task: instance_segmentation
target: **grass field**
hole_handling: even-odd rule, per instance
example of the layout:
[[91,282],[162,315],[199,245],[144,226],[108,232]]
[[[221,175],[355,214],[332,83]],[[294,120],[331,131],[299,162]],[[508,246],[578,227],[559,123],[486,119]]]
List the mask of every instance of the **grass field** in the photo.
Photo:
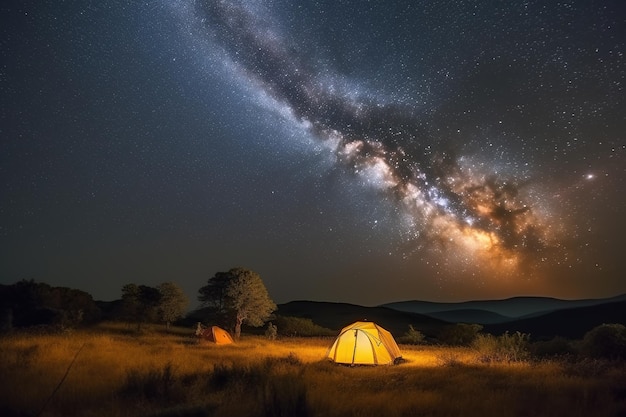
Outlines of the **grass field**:
[[174,328],[170,334],[158,326],[137,335],[119,324],[106,324],[91,330],[78,331],[64,335],[15,334],[0,339],[0,415],[49,416],[379,416],[586,416],[626,416],[626,364],[597,361],[532,361],[510,364],[481,362],[477,353],[468,348],[400,345],[405,362],[394,366],[370,367],[348,367],[331,363],[323,358],[333,339],[288,338],[272,341],[256,336],[244,336],[237,345],[219,346],[197,342],[191,329]]

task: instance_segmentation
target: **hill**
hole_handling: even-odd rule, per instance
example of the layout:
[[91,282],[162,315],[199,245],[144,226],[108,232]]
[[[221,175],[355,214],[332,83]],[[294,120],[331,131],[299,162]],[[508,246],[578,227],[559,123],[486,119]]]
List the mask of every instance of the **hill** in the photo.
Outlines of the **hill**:
[[481,310],[498,314],[506,317],[517,318],[530,315],[543,314],[553,311],[565,309],[590,306],[620,301],[626,301],[626,293],[615,297],[599,299],[566,300],[547,297],[516,297],[500,300],[482,300],[452,303],[445,303],[421,301],[413,300],[414,301],[393,302],[380,306],[402,311],[423,314],[428,314],[461,310]]
[[494,334],[500,334],[506,331],[512,332],[519,331],[523,333],[530,333],[533,339],[548,339],[556,336],[560,336],[571,339],[581,339],[585,333],[597,326],[606,323],[617,323],[626,324],[626,300],[590,306],[559,310],[536,317],[527,318],[498,324],[485,325],[484,331]]
[[420,314],[400,311],[385,307],[368,307],[344,303],[339,303],[308,301],[293,301],[278,305],[277,315],[309,318],[315,323],[321,326],[338,331],[353,322],[361,320],[373,321],[390,331],[395,335],[401,335],[407,332],[410,324],[428,336],[435,336],[441,327],[448,324],[441,320]]
[[514,320],[510,317],[501,315],[490,311],[471,309],[462,309],[458,310],[452,310],[437,312],[427,313],[428,316],[452,323],[468,323],[489,324],[502,323]]
[[[353,304],[309,301],[294,301],[279,305],[276,314],[310,319],[316,324],[336,331],[357,320],[374,321],[398,336],[404,334],[410,324],[427,336],[436,337],[439,331],[448,324],[458,322],[483,324],[485,333],[501,334],[506,331],[528,333],[535,339],[546,339],[558,336],[574,339],[581,339],[586,332],[603,323],[619,323],[626,324],[626,294],[621,296],[604,299],[566,300],[538,297],[517,297],[504,300],[482,301],[473,301],[458,303],[440,303],[417,301],[387,304],[382,306],[368,307]],[[399,306],[418,309],[424,313],[395,309]],[[499,312],[513,313],[522,317],[512,316],[508,317]],[[478,306],[483,308],[462,308],[468,306]]]

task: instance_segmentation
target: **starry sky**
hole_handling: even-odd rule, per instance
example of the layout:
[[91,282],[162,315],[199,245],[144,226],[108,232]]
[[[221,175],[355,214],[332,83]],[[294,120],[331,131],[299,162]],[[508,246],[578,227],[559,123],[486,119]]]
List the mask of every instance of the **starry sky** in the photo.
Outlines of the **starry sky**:
[[166,281],[178,282],[194,301],[198,290],[216,272],[242,265],[259,273],[276,303],[302,299],[371,305],[408,299],[455,301],[537,295],[565,298],[600,298],[625,293],[626,179],[626,3],[620,0],[496,1],[217,0],[6,0],[0,7],[0,283],[29,279],[81,289],[104,301],[118,298],[125,283],[153,285]]

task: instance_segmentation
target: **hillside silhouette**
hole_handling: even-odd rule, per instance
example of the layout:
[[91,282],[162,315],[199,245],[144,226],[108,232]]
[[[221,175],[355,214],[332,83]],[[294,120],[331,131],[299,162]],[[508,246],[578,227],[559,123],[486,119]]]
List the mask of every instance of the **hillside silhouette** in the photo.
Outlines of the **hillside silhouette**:
[[[323,327],[338,331],[343,327],[357,320],[374,321],[397,335],[405,334],[410,324],[427,336],[435,337],[447,325],[457,323],[475,323],[484,325],[483,331],[494,334],[517,331],[530,334],[533,339],[547,339],[557,336],[573,339],[580,339],[587,332],[597,326],[606,323],[617,323],[626,324],[626,295],[604,299],[582,300],[562,300],[538,297],[517,297],[505,300],[481,301],[457,303],[437,303],[416,301],[387,304],[383,306],[369,307],[352,304],[314,301],[295,301],[278,305],[277,315],[306,318]],[[415,308],[420,307],[425,313],[397,310],[387,306],[391,305]],[[522,315],[519,317],[507,317],[493,310]],[[469,309],[468,306],[480,306],[484,309]]]
[[592,299],[566,300],[548,297],[515,297],[499,300],[478,300],[452,303],[421,301],[417,300],[394,302],[381,305],[396,310],[423,314],[437,313],[460,310],[481,310],[490,312],[514,319],[536,314],[544,314],[553,311],[570,308],[584,307],[620,301],[626,301],[626,294],[608,298]]
[[626,301],[617,301],[592,306],[564,309],[542,315],[503,323],[485,325],[484,331],[494,334],[501,334],[507,331],[511,332],[516,331],[524,333],[530,333],[533,339],[545,339],[559,336],[571,339],[580,339],[590,330],[599,325],[611,323],[617,323],[626,324]]
[[322,302],[316,301],[293,301],[278,305],[277,315],[290,316],[310,319],[315,323],[323,327],[338,331],[342,328],[356,321],[370,321],[375,322],[395,334],[400,335],[405,333],[411,324],[426,335],[434,336],[447,322],[421,314],[399,311],[384,307],[368,307],[345,303]]

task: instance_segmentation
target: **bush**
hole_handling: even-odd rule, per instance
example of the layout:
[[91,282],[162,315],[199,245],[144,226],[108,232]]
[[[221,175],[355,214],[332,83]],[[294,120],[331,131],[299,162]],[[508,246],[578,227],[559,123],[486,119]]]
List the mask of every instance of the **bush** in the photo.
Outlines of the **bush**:
[[479,333],[483,328],[483,326],[478,324],[471,324],[459,323],[457,324],[444,327],[438,336],[439,340],[443,343],[454,346],[470,346],[477,337]]
[[335,331],[325,328],[314,323],[311,319],[286,316],[277,316],[275,321],[279,330],[279,334],[287,336],[332,336],[337,335]]
[[596,327],[585,334],[581,347],[583,354],[592,358],[618,359],[622,359],[626,358],[626,327],[621,324],[603,324]]
[[484,362],[519,362],[528,359],[530,355],[529,348],[529,343],[530,335],[518,332],[511,334],[507,332],[502,335],[497,337],[490,334],[480,335],[473,341],[473,347],[479,352],[479,359]]
[[560,336],[557,336],[552,339],[548,341],[542,341],[536,342],[531,345],[531,350],[533,354],[538,357],[547,357],[564,356],[573,354],[575,351],[570,341]]
[[425,338],[424,334],[417,330],[411,325],[409,325],[409,329],[404,335],[399,337],[397,342],[408,344],[412,344],[416,345],[424,343]]

